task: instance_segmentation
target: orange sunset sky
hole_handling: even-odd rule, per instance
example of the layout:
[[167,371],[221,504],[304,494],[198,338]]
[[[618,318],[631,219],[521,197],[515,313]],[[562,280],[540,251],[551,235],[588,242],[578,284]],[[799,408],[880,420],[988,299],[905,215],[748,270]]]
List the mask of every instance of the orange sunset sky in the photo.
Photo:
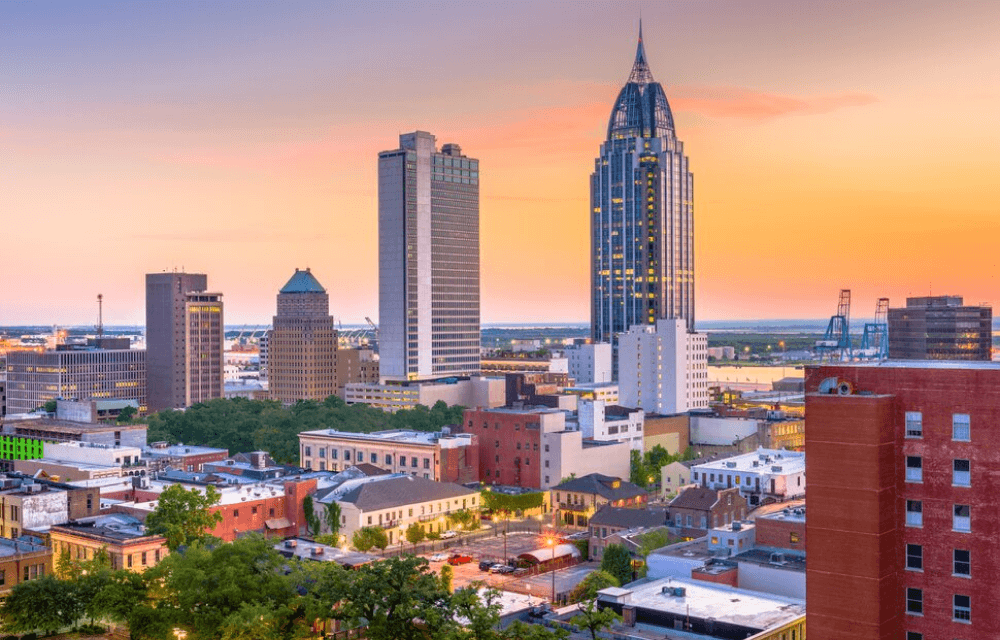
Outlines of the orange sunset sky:
[[640,9],[650,66],[665,89],[694,173],[698,319],[821,318],[835,311],[838,288],[854,290],[855,317],[872,316],[877,296],[889,296],[896,307],[906,295],[958,294],[975,303],[997,301],[1000,182],[1000,2],[855,2],[797,1],[584,2],[0,3],[0,211],[3,269],[0,323],[94,324],[97,292],[105,295],[105,323],[144,322],[144,273],[176,268],[208,273],[210,288],[224,292],[228,324],[271,322],[277,292],[296,267],[310,267],[330,293],[332,314],[350,324],[378,316],[376,153],[397,147],[398,133],[424,129],[481,160],[482,314],[484,322],[588,321],[588,181],[614,99],[632,66]]

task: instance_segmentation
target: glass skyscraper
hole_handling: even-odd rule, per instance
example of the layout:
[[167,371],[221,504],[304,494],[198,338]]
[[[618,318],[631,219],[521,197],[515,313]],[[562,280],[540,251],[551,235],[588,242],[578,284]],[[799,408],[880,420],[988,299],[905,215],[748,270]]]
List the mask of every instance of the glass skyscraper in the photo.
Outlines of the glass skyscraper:
[[591,309],[592,337],[595,342],[614,342],[617,335],[636,325],[655,324],[657,319],[685,319],[688,332],[694,332],[693,177],[681,142],[676,136],[672,113],[662,86],[654,80],[646,59],[640,26],[637,53],[628,81],[620,92],[611,113],[606,141],[602,144],[591,179],[592,252],[591,261],[592,293]]
[[480,373],[479,161],[463,155],[458,144],[444,144],[439,152],[434,135],[419,131],[400,136],[400,149],[379,153],[379,348],[381,377],[391,380],[420,380]]

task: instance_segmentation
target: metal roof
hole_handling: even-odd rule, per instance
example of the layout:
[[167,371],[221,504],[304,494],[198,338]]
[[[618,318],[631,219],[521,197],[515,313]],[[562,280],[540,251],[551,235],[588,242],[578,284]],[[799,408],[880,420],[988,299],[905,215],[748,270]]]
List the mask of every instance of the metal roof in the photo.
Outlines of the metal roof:
[[302,270],[296,269],[294,274],[280,291],[280,293],[326,293],[325,289],[311,273],[311,269]]

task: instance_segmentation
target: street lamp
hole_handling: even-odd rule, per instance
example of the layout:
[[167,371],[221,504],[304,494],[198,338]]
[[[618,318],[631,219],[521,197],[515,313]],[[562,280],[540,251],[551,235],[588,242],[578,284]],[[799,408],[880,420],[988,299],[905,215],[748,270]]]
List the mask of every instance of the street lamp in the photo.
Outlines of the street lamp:
[[554,564],[555,556],[555,542],[554,538],[550,537],[547,540],[547,544],[551,547],[552,551],[552,557],[551,559],[552,563],[551,572],[552,578],[551,597],[551,601],[554,607],[555,603],[555,562]]

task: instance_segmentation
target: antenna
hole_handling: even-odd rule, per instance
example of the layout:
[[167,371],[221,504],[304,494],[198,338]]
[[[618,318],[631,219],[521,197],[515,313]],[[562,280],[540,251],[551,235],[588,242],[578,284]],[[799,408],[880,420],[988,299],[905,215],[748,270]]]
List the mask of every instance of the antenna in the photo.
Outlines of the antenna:
[[99,309],[99,316],[98,325],[96,326],[98,338],[103,337],[104,328],[103,325],[103,295],[99,293],[97,296],[97,300]]

